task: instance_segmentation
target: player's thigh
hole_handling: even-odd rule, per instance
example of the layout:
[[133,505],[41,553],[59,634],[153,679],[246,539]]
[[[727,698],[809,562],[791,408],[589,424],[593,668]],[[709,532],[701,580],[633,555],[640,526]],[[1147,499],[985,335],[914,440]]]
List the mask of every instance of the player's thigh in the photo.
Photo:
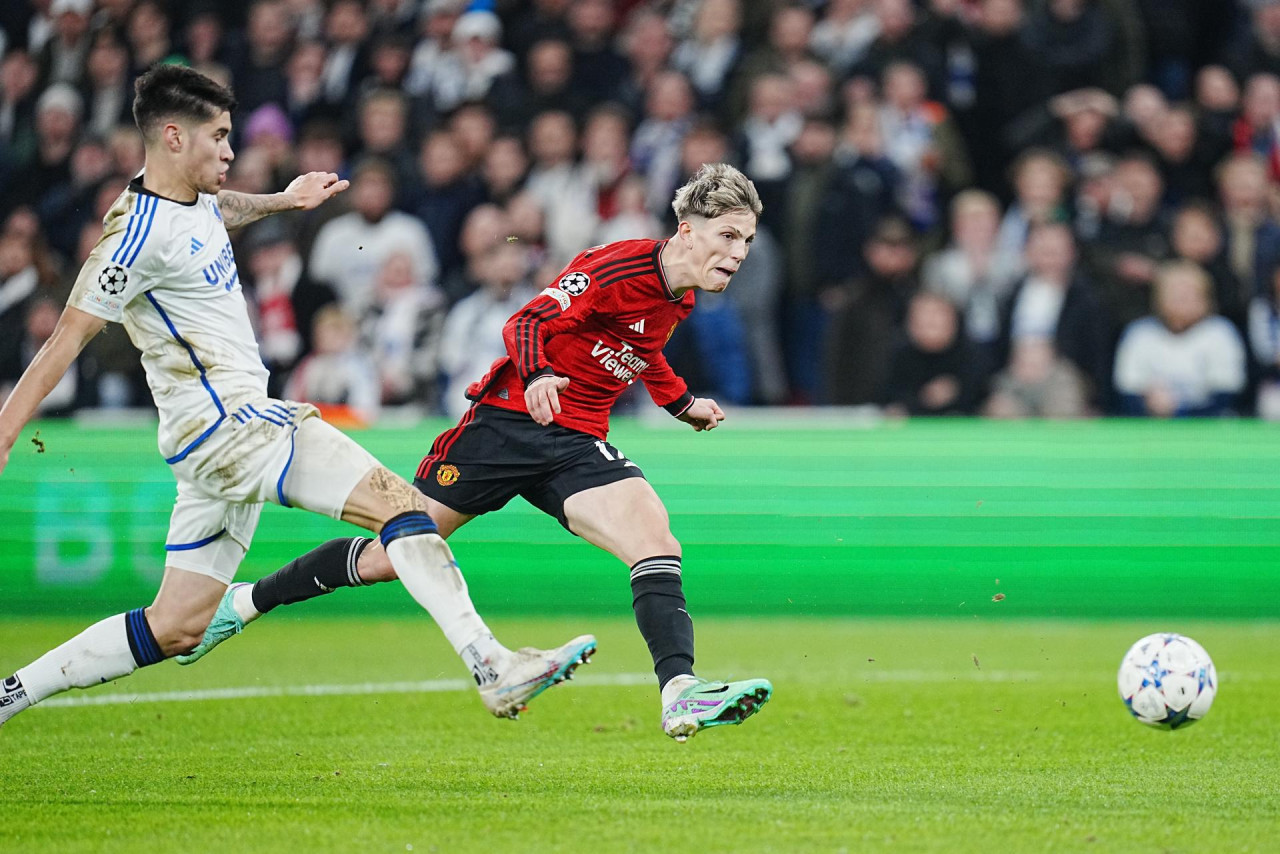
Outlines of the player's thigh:
[[281,479],[281,503],[286,506],[294,506],[353,523],[374,531],[394,515],[423,507],[422,497],[403,480],[386,469],[366,450],[352,439],[319,418],[311,417],[301,422],[295,431],[293,457]]
[[668,515],[665,507],[650,484],[642,477],[631,477],[577,492],[565,499],[563,509],[569,530],[591,543],[613,554],[629,566],[643,559],[657,555],[680,555],[680,545],[670,532]]

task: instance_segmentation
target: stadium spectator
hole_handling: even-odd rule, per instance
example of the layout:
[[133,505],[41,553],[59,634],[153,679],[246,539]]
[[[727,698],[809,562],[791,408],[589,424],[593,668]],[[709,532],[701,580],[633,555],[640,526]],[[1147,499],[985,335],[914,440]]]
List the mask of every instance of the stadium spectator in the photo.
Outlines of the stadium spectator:
[[1070,361],[1057,355],[1053,342],[1045,338],[1028,336],[1014,342],[1008,366],[992,378],[992,392],[983,407],[983,414],[997,418],[1046,418],[1059,419],[1081,417],[1092,413],[1088,404],[1088,383]]
[[574,47],[574,89],[585,96],[590,106],[610,99],[628,77],[629,71],[627,61],[614,47],[614,36],[617,23],[614,3],[609,0],[573,0],[568,11],[567,20],[572,35],[569,41]]
[[436,130],[427,134],[422,142],[417,174],[422,178],[409,196],[415,203],[413,213],[428,229],[440,267],[440,277],[448,277],[455,273],[463,260],[457,241],[466,215],[483,200],[483,190],[480,180],[468,173],[462,149],[455,136],[447,130]]
[[695,18],[693,32],[677,46],[671,57],[672,65],[687,76],[697,96],[699,108],[710,111],[721,103],[730,76],[739,59],[742,49],[740,34],[742,19],[740,0],[704,0],[698,6]]
[[987,372],[996,369],[997,350],[1001,335],[1001,310],[1023,270],[1022,256],[998,248],[996,241],[1001,213],[998,201],[993,195],[980,190],[965,190],[952,201],[950,221],[951,241],[947,247],[925,259],[921,272],[921,282],[925,289],[945,296],[961,310],[965,336],[974,348],[974,355],[986,363],[978,369]]
[[1036,74],[1044,80],[1044,93],[1049,96],[1086,86],[1106,88],[1108,83],[1104,61],[1112,50],[1116,34],[1106,14],[1095,0],[1048,0],[1042,4],[1034,4],[1029,11],[1023,37],[1038,67]]
[[1246,381],[1245,345],[1234,327],[1224,318],[1212,313],[1212,284],[1204,271],[1189,262],[1175,262],[1162,266],[1156,274],[1153,302],[1154,314],[1129,324],[1116,352],[1114,379],[1124,413],[1160,417],[1225,415],[1236,413]]
[[1047,223],[1034,227],[1028,241],[1025,256],[1027,274],[1016,286],[1007,304],[1002,322],[1002,341],[1000,365],[1006,364],[1013,344],[1024,337],[1044,338],[1053,341],[1057,352],[1072,363],[1090,383],[1089,400],[1096,403],[1105,400],[1110,362],[1109,328],[1107,318],[1099,304],[1090,283],[1078,270],[1075,242],[1069,228],[1064,224]]
[[448,113],[465,102],[490,100],[501,109],[508,109],[517,103],[516,59],[500,46],[502,27],[497,14],[487,11],[475,10],[463,13],[455,22],[450,40],[451,49],[440,58],[440,66],[432,76],[432,84],[427,95],[436,111]]
[[1072,177],[1071,168],[1057,154],[1042,148],[1031,148],[1022,152],[1010,167],[1011,181],[1014,191],[1014,199],[1007,209],[1001,223],[998,244],[1002,250],[1021,253],[1025,248],[1029,232],[1035,224],[1068,221],[1067,204],[1067,190]]
[[172,58],[178,58],[170,33],[172,24],[169,14],[159,0],[138,0],[129,14],[124,33],[129,46],[135,73],[139,75],[156,64]]
[[[249,9],[243,47],[230,53],[227,65],[234,83],[240,112],[248,113],[265,103],[289,104],[289,88],[283,68],[290,54],[293,36],[287,4],[281,0],[256,0]],[[301,74],[295,70],[290,74]],[[336,103],[341,99],[332,99]]]
[[91,44],[90,18],[93,7],[93,0],[53,0],[49,5],[49,11],[54,23],[54,31],[41,49],[38,62],[40,84],[45,87],[58,83],[64,83],[78,87],[84,82],[85,63]]
[[854,65],[860,61],[880,33],[880,22],[876,15],[871,0],[833,0],[827,4],[820,21],[814,26],[810,38],[810,47],[836,74],[846,75]]
[[21,346],[23,340],[26,318],[31,306],[39,296],[40,277],[30,247],[17,235],[0,236],[0,385],[11,387],[21,375],[24,368]]
[[395,186],[398,190],[397,196],[406,195],[406,191],[417,184],[417,161],[409,143],[409,112],[407,100],[399,91],[392,89],[376,89],[366,93],[357,106],[357,137],[353,146],[357,157],[376,157],[390,165],[394,172]]
[[1222,226],[1213,208],[1205,201],[1192,201],[1180,207],[1173,218],[1170,235],[1172,258],[1191,262],[1202,268],[1212,278],[1214,300],[1219,313],[1226,317],[1244,334],[1246,327],[1246,313],[1254,292],[1252,283],[1241,282],[1227,263]]
[[330,288],[312,281],[306,275],[303,259],[297,250],[287,226],[278,216],[250,226],[242,242],[246,258],[243,280],[256,317],[259,346],[264,363],[271,372],[269,391],[274,394],[282,393],[285,378],[302,356],[311,350],[312,323],[318,310],[337,299]]
[[101,30],[93,36],[88,53],[83,91],[86,106],[85,131],[104,139],[119,126],[130,126],[132,119],[131,113],[132,91],[130,87],[128,51],[111,30]]
[[654,10],[642,7],[635,10],[627,20],[625,28],[620,37],[620,44],[629,66],[629,74],[617,91],[616,99],[637,115],[644,112],[645,99],[656,77],[667,70],[669,58],[674,49],[674,42],[666,18]]
[[971,374],[972,362],[967,353],[968,345],[960,331],[958,311],[950,301],[939,295],[921,292],[911,298],[907,306],[906,334],[892,352],[886,395],[887,411],[896,415],[952,415],[971,414],[976,408],[982,389],[981,382]]
[[648,177],[648,206],[656,213],[665,213],[668,200],[686,169],[681,160],[682,145],[686,135],[691,132],[695,123],[693,92],[688,80],[680,72],[664,71],[653,78],[645,95],[645,115],[633,134],[630,151],[630,159],[635,169]]
[[529,160],[522,141],[518,136],[502,134],[496,137],[486,150],[484,160],[479,171],[485,201],[500,204],[504,203],[522,189],[529,170]]
[[328,50],[322,78],[325,99],[331,103],[342,105],[342,114],[349,114],[351,107],[361,94],[359,84],[368,74],[369,51],[366,40],[369,33],[369,23],[364,4],[358,0],[336,0],[328,6],[324,21],[324,37]]
[[501,331],[507,320],[536,294],[529,278],[528,252],[521,244],[502,241],[491,245],[472,264],[479,284],[477,290],[454,305],[445,318],[440,340],[439,359],[441,374],[446,385],[442,400],[444,412],[452,418],[460,418],[473,403],[465,396],[467,386],[506,353]]
[[887,218],[879,223],[864,248],[866,273],[825,294],[824,307],[832,314],[824,344],[824,402],[837,405],[879,404],[885,402],[896,347],[908,301],[919,285],[915,274],[919,258],[915,237],[909,226],[900,218]]
[[1280,256],[1280,225],[1271,213],[1269,196],[1272,191],[1266,163],[1255,154],[1234,154],[1217,167],[1218,190],[1225,226],[1228,259],[1232,272],[1257,293],[1265,291],[1264,275]]
[[415,265],[415,275],[429,282],[434,282],[439,274],[439,267],[428,232],[419,219],[392,209],[395,176],[391,167],[383,161],[372,159],[361,162],[353,174],[351,190],[353,210],[331,220],[319,229],[311,253],[308,265],[310,276],[334,290],[346,311],[357,317],[368,307],[373,298],[378,273],[391,255],[400,251],[408,253]]
[[522,127],[536,114],[553,109],[565,110],[577,120],[582,120],[588,109],[588,99],[573,87],[573,49],[566,40],[548,39],[534,44],[527,53],[525,64],[525,86],[516,103],[505,115],[505,124]]
[[379,376],[380,402],[384,405],[420,404],[426,407],[436,407],[438,394],[437,382],[440,372],[438,361],[440,338],[447,305],[442,291],[421,278],[413,258],[406,252],[395,252],[388,257],[379,273],[373,303],[359,320],[362,349],[372,357]]
[[1115,187],[1096,236],[1088,245],[1088,265],[1099,288],[1099,294],[1117,331],[1147,312],[1151,284],[1157,264],[1169,255],[1168,225],[1161,209],[1163,187],[1159,172],[1147,156],[1131,155],[1117,163],[1113,178]]
[[312,334],[313,348],[292,372],[285,387],[288,399],[340,408],[361,423],[367,424],[375,421],[380,410],[380,392],[378,371],[374,361],[358,345],[358,329],[355,320],[338,304],[330,304],[318,310],[314,317]]
[[770,19],[766,44],[747,51],[730,85],[727,107],[724,118],[736,125],[746,113],[752,85],[756,78],[764,74],[787,75],[793,64],[802,60],[814,58],[809,46],[815,21],[813,12],[805,6],[794,4],[783,4],[776,7]]
[[1252,367],[1259,379],[1257,388],[1256,411],[1259,417],[1272,421],[1280,420],[1280,265],[1268,276],[1270,287],[1265,293],[1255,296],[1249,304],[1247,334]]
[[885,142],[885,152],[896,167],[901,177],[898,187],[899,206],[919,231],[926,232],[935,227],[951,195],[972,181],[972,174],[965,148],[943,104],[926,100],[926,81],[921,67],[907,62],[891,62],[883,70],[884,103],[880,110],[880,126]]

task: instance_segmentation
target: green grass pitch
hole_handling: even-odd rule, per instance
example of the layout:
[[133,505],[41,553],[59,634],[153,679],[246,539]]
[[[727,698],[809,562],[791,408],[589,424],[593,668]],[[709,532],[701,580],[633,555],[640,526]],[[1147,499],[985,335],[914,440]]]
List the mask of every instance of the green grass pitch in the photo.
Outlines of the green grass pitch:
[[[489,718],[472,690],[461,687],[462,669],[427,619],[308,619],[274,614],[193,667],[162,664],[113,685],[71,695],[77,700],[132,693],[132,704],[37,707],[0,730],[0,847],[17,851],[360,851],[413,852],[754,850],[763,851],[1056,851],[1199,852],[1276,850],[1280,756],[1274,711],[1280,704],[1280,654],[1273,622],[1180,621],[1176,628],[1200,640],[1215,657],[1222,687],[1207,719],[1174,733],[1149,729],[1132,720],[1115,693],[1115,668],[1129,643],[1164,623],[1009,620],[992,604],[987,613],[964,620],[818,620],[709,618],[699,621],[700,667],[712,676],[771,676],[777,689],[773,701],[744,725],[707,731],[681,746],[661,735],[644,644],[628,621],[598,617],[494,621],[508,642],[549,645],[583,629],[598,633],[601,651],[579,679],[544,694],[517,723]],[[4,659],[28,660],[79,628],[76,620],[0,621]],[[267,693],[323,685],[332,693],[186,701],[153,699],[158,692],[262,689]]]

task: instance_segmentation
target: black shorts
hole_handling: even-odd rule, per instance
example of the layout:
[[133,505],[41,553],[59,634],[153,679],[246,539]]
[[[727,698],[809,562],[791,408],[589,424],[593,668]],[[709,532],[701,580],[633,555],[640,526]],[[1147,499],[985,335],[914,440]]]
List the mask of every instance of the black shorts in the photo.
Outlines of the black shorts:
[[644,477],[642,470],[613,446],[586,433],[553,424],[540,427],[528,414],[476,403],[456,426],[438,437],[419,469],[413,485],[427,496],[462,514],[478,515],[502,508],[513,496],[523,496],[531,505],[556,518],[568,530],[564,509],[565,500],[576,493],[632,477]]

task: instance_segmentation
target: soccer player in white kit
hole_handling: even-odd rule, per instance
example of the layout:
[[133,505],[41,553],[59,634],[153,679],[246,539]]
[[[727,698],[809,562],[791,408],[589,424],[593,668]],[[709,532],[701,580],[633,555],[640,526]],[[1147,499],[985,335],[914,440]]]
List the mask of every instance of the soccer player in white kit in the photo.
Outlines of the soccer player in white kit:
[[583,635],[554,650],[509,650],[498,642],[476,612],[453,556],[426,512],[423,497],[349,438],[322,420],[310,405],[267,398],[267,377],[250,324],[228,231],[279,211],[314,208],[349,185],[328,173],[303,174],[279,194],[253,195],[220,190],[234,155],[228,140],[234,99],[230,91],[191,69],[164,64],[138,78],[133,110],[146,147],[145,170],[126,187],[104,219],[104,234],[84,265],[54,333],[30,364],[0,412],[0,473],[23,427],[88,342],[110,321],[121,322],[138,349],[159,414],[159,449],[177,479],[177,495],[166,542],[166,570],[152,605],[104,619],[15,673],[0,684],[0,723],[55,693],[107,682],[196,647],[249,546],[265,500],[350,521],[378,534],[406,589],[431,615],[470,670],[487,708],[498,717],[515,717],[532,697],[568,676],[595,651],[595,638]]

